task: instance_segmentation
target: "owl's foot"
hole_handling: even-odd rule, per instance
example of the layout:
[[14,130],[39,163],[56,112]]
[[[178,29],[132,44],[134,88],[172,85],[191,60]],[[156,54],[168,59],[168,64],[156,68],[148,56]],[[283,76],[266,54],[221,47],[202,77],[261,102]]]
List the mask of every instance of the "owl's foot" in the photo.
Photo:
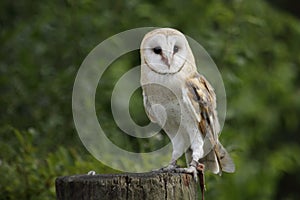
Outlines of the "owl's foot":
[[175,169],[176,172],[185,173],[187,173],[192,174],[195,181],[198,182],[198,177],[199,175],[200,182],[199,182],[202,194],[202,200],[204,200],[204,192],[206,189],[205,185],[204,172],[205,166],[202,164],[194,160],[193,160],[188,168],[181,168]]
[[175,169],[175,172],[184,173],[192,174],[195,181],[197,182],[198,180],[198,173],[197,169],[193,166],[191,166],[187,168],[179,168]]
[[198,180],[198,175],[200,178],[200,182],[203,182],[204,185],[204,172],[205,166],[202,164],[194,160],[190,163],[190,164],[188,168],[179,168],[175,169],[176,172],[183,173],[187,173],[192,174],[195,181],[197,182]]
[[176,160],[175,162],[171,162],[168,166],[158,169],[152,170],[154,172],[172,172],[176,171],[177,167],[178,168],[180,167],[176,164]]
[[89,175],[95,175],[97,173],[94,171],[90,171],[86,174]]

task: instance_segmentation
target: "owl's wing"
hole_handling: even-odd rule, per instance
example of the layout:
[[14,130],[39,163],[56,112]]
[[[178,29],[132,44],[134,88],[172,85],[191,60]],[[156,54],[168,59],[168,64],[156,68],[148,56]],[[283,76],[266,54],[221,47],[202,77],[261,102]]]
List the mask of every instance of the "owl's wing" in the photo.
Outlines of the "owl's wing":
[[[203,148],[206,155],[203,161],[207,163],[208,166],[214,170],[211,170],[217,173],[222,173],[220,171],[233,172],[235,167],[232,160],[229,155],[225,149],[221,144],[218,139],[220,132],[220,127],[217,114],[216,107],[216,96],[213,88],[206,79],[201,75],[197,74],[186,81],[186,86],[183,90],[183,95],[184,101],[187,106],[187,108],[197,121],[199,130],[204,138],[204,144]],[[218,166],[216,166],[215,162],[217,160]],[[217,170],[220,167],[221,170]]]
[[209,137],[212,141],[212,143],[218,143],[218,136],[220,131],[220,127],[217,115],[216,106],[216,96],[214,90],[207,80],[201,75],[197,74],[186,81],[186,86],[183,92],[184,99],[189,110],[192,114],[199,124],[199,129],[201,133],[202,133],[204,137]]

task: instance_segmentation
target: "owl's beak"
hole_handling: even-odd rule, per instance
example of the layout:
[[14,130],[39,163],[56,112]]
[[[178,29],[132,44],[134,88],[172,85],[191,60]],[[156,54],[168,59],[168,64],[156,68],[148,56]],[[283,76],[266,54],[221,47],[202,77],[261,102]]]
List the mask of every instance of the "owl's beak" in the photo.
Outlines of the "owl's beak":
[[168,55],[164,54],[162,56],[162,60],[168,67],[168,69],[170,69],[171,63],[171,58],[172,60],[171,55],[167,54]]

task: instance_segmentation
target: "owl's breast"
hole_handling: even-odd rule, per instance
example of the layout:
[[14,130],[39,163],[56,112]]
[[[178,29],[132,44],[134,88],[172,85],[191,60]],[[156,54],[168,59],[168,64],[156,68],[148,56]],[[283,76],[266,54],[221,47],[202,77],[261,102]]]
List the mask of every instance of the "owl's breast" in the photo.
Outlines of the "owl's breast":
[[181,95],[180,90],[175,89],[165,86],[158,84],[151,84],[143,86],[144,98],[146,98],[145,108],[149,114],[153,117],[158,124],[165,129],[171,129],[169,128],[175,129],[179,127],[181,119]]

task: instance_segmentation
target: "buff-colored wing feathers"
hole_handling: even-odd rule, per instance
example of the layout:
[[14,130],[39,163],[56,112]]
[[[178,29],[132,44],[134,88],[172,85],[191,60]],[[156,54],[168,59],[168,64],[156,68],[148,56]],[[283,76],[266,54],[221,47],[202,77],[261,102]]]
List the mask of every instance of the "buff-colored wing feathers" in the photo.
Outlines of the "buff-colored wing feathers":
[[193,117],[197,120],[199,129],[204,139],[204,144],[203,148],[205,153],[207,156],[201,159],[202,162],[207,165],[207,167],[215,173],[221,174],[222,171],[229,172],[234,172],[235,168],[234,164],[230,156],[224,147],[219,142],[218,138],[220,131],[220,127],[217,115],[216,106],[216,96],[214,91],[212,87],[206,79],[201,75],[197,74],[186,81],[186,85],[188,89],[184,90],[186,98],[185,101],[187,105],[188,109],[193,111],[192,114],[197,116]]
[[186,85],[188,89],[187,95],[190,101],[189,105],[193,107],[194,112],[197,116],[196,117],[199,124],[199,128],[204,137],[210,132],[212,138],[217,142],[218,140],[218,134],[220,130],[219,126],[219,122],[217,117],[216,106],[216,97],[213,89],[208,82],[203,76],[197,74],[191,78],[187,80]]

